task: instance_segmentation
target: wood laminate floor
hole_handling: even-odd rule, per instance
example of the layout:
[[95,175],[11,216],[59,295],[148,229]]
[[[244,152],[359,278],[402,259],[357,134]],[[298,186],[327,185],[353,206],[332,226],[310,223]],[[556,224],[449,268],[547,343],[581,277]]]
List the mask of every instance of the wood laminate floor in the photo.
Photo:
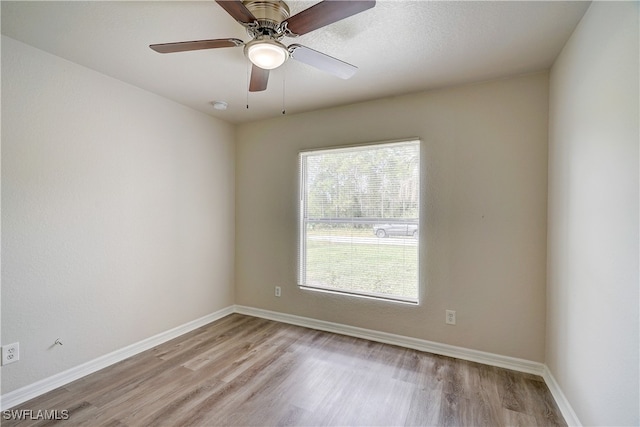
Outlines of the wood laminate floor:
[[[38,410],[68,411],[68,419],[55,422],[59,425],[118,426],[267,426],[271,425],[312,426],[432,426],[545,426],[566,425],[555,402],[541,377],[355,338],[298,327],[243,315],[233,314],[138,355],[130,358],[13,408],[29,410],[36,416]],[[47,425],[53,421],[36,420],[2,421],[2,426]]]

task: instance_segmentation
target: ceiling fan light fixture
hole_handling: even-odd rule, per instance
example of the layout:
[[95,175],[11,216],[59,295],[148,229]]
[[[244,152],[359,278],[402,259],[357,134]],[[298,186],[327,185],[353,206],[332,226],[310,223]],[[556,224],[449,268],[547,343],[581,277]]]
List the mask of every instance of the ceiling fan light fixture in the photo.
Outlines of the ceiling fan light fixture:
[[277,68],[283,64],[289,58],[289,53],[286,47],[282,44],[275,40],[269,39],[256,39],[246,44],[245,49],[245,54],[253,64],[265,70],[269,70]]

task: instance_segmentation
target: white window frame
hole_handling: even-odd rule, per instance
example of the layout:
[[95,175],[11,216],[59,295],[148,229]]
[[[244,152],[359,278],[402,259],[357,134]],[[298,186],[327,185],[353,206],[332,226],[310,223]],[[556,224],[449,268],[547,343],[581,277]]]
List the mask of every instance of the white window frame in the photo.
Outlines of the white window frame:
[[[417,273],[416,282],[417,290],[415,298],[386,294],[381,294],[370,292],[363,292],[338,289],[316,285],[309,285],[305,283],[307,254],[306,247],[307,236],[306,232],[308,219],[305,217],[306,171],[303,163],[306,156],[316,153],[345,151],[350,150],[360,150],[369,148],[382,148],[386,146],[405,144],[418,144],[418,157],[417,161],[418,173],[418,188],[421,189],[422,173],[420,166],[420,156],[421,142],[419,138],[411,138],[404,140],[379,142],[345,146],[320,148],[300,151],[298,158],[299,177],[298,182],[299,187],[298,208],[298,258],[297,262],[298,282],[300,289],[312,291],[326,292],[334,294],[402,303],[406,303],[414,305],[419,304],[421,291],[420,268],[420,238],[416,239],[417,247]],[[419,194],[418,205],[418,217],[416,221],[420,231],[421,201],[422,194]],[[382,219],[373,219],[368,222],[380,222]],[[347,221],[336,221],[346,223]]]

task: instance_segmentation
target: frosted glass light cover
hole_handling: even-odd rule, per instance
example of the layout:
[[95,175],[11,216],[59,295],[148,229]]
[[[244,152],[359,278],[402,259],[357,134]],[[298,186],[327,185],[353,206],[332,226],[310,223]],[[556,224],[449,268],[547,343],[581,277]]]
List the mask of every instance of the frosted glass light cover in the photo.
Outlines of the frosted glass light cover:
[[247,55],[252,63],[261,68],[269,70],[274,69],[282,65],[286,60],[288,56],[287,50],[283,47],[271,42],[261,42],[248,46]]

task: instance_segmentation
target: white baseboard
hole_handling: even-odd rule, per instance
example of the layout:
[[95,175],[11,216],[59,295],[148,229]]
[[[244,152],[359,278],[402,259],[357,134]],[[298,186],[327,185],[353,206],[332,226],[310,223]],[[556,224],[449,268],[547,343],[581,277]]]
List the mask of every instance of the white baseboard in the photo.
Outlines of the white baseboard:
[[465,360],[542,376],[546,365],[537,362],[490,353],[419,339],[388,333],[340,324],[303,317],[243,306],[235,305],[235,313],[248,315],[324,331],[385,343]]
[[54,389],[65,385],[71,382],[154,347],[235,312],[234,307],[231,306],[205,316],[156,335],[110,353],[42,380],[5,394],[0,397],[0,410],[5,410],[29,400]]
[[582,426],[575,413],[547,366],[541,363],[424,340],[388,333],[303,317],[244,306],[235,305],[223,309],[141,341],[60,373],[0,396],[0,410],[6,410],[64,385],[161,344],[233,313],[237,313],[315,329],[423,351],[489,365],[542,376],[550,390],[569,426]]
[[568,426],[573,426],[580,427],[582,425],[577,416],[553,375],[546,365],[542,376],[558,406]]
[[549,388],[565,420],[569,426],[582,426],[578,418],[555,379],[546,365],[536,362],[439,343],[340,324],[244,306],[235,306],[235,313],[248,315],[314,329],[346,335],[418,350],[503,368],[538,375],[542,377]]

